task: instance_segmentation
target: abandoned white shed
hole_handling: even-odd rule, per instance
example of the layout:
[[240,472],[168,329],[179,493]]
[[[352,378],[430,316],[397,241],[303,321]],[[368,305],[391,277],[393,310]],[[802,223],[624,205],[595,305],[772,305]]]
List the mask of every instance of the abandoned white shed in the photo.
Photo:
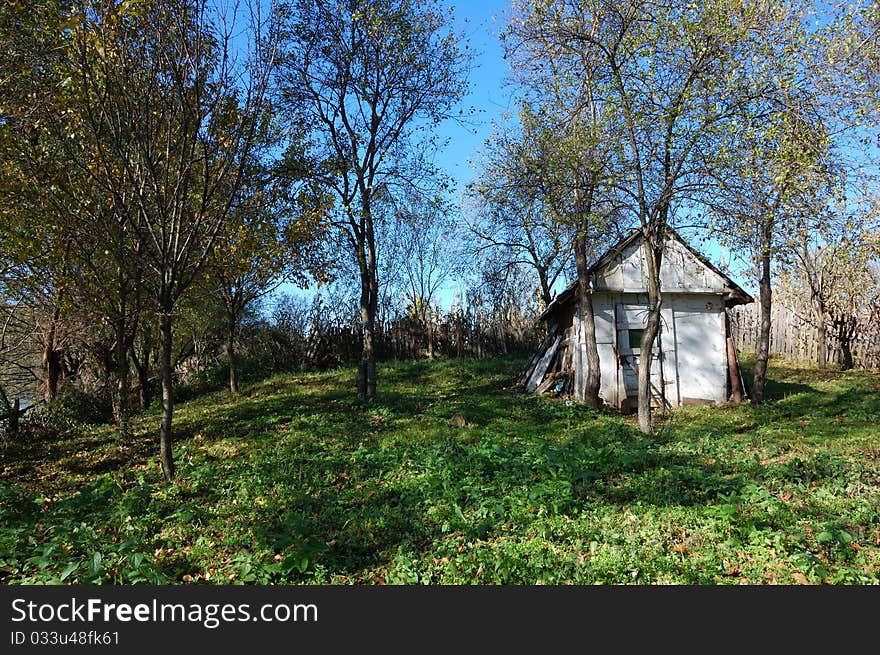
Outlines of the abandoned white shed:
[[[669,230],[661,266],[661,287],[663,296],[660,333],[655,343],[651,370],[652,404],[671,406],[724,402],[740,394],[742,387],[726,310],[734,306],[754,302],[751,296],[682,240],[676,232]],[[648,314],[647,272],[641,232],[636,230],[608,250],[589,270],[601,375],[600,397],[610,406],[625,412],[634,410],[637,403],[637,377],[640,341]],[[578,283],[574,282],[558,295],[539,318],[547,323],[548,335],[523,372],[526,391],[542,393],[549,391],[582,398],[587,360],[579,303]]]

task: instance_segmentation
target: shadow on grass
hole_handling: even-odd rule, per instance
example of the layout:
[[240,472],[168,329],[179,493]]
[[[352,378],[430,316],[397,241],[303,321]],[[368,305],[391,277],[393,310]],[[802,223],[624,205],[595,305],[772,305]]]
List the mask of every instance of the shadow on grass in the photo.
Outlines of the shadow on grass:
[[[806,417],[833,419],[837,417],[849,418],[858,421],[874,421],[880,414],[880,378],[874,373],[855,370],[843,371],[833,367],[823,370],[772,358],[769,363],[765,393],[765,401],[755,415],[761,424]],[[751,384],[754,365],[753,357],[748,357],[743,363],[743,374]]]
[[[599,504],[673,506],[711,505],[723,495],[738,493],[742,481],[719,464],[707,465],[694,456],[666,453],[654,441],[615,419],[592,417],[591,423],[605,433],[586,432],[560,442],[539,437],[513,443],[496,434],[459,431],[436,436],[404,449],[391,446],[329,451],[318,448],[298,448],[285,453],[288,481],[275,479],[280,511],[266,511],[253,523],[254,537],[261,545],[287,557],[291,548],[310,564],[344,576],[357,576],[373,568],[389,564],[399,552],[434,550],[439,542],[448,538],[469,542],[503,537],[512,524],[520,532],[538,516],[578,516],[581,511]],[[268,455],[256,468],[266,473],[277,469],[277,455]],[[545,419],[555,414],[548,409]]]

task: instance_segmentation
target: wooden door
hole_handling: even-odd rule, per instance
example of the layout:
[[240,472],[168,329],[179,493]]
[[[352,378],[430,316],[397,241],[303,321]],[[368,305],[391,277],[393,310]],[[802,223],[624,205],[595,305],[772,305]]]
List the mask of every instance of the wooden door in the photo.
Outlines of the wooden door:
[[[622,411],[633,411],[637,408],[638,398],[638,374],[641,351],[640,345],[647,318],[647,305],[621,303],[618,308],[617,317],[617,345],[620,373],[620,406]],[[661,351],[659,340],[655,340],[652,354],[651,369],[651,384],[652,406],[661,406],[664,401],[663,385],[664,373],[660,355]]]

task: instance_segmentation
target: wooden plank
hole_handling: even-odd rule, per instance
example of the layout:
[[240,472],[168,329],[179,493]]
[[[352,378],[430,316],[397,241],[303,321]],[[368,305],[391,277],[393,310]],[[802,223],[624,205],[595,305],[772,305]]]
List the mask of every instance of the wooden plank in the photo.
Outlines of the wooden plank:
[[563,382],[563,387],[569,375],[566,371],[561,371],[553,373],[547,375],[542,383],[536,388],[535,393],[540,394],[544,393],[556,385],[561,379]]
[[[520,375],[520,380],[526,382],[530,379],[535,369],[540,361],[541,355],[548,348],[555,336],[554,330],[550,330],[548,334],[537,349],[532,355],[523,369]],[[555,328],[557,324],[553,323],[551,327]]]
[[532,374],[528,379],[526,385],[526,391],[530,393],[534,392],[543,378],[564,335],[558,334],[555,339],[552,346],[548,349],[538,362]]
[[[649,393],[651,393],[652,401],[657,400],[658,402],[657,406],[671,408],[671,406],[666,398],[664,393],[649,379]],[[638,379],[638,370],[629,359],[630,356],[635,357],[635,355],[625,355],[620,358],[621,363],[631,370]],[[652,407],[655,406],[652,402]]]
[[670,378],[673,382],[672,387],[672,391],[674,394],[674,401],[673,405],[677,407],[681,405],[681,379],[679,374],[682,356],[680,352],[680,348],[678,328],[674,303],[670,303],[669,311],[670,315],[669,320],[669,324],[673,341],[673,346],[671,350],[674,361],[674,369]]
[[543,341],[540,347],[532,354],[518,376],[518,382],[523,382],[529,378],[539,358],[539,353],[542,352],[541,347],[543,345]]
[[573,316],[574,327],[575,325],[573,344],[574,351],[572,360],[573,372],[573,397],[579,400],[583,400],[585,386],[584,371],[586,364],[582,347],[583,341],[583,323],[581,314],[580,303]]
[[566,374],[565,382],[561,390],[562,395],[568,396],[572,395],[573,387],[574,370],[572,365],[573,359],[573,345],[569,341],[569,345],[566,349],[563,364],[563,370]]
[[736,349],[732,337],[728,336],[727,341],[727,354],[729,378],[731,389],[731,399],[733,403],[740,404],[742,401],[743,390],[741,384],[741,378]]
[[627,396],[625,388],[625,384],[621,367],[619,331],[618,303],[616,299],[612,299],[614,303],[614,328],[615,337],[613,345],[613,352],[615,360],[616,372],[616,396],[617,400],[616,407],[620,409],[626,401]]

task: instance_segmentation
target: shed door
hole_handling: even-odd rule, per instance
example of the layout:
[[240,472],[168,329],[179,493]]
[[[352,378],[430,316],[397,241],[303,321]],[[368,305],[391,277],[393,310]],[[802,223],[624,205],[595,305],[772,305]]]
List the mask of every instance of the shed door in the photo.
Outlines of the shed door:
[[[647,318],[647,308],[643,305],[635,305],[621,304],[618,309],[618,348],[620,371],[620,381],[621,408],[633,410],[637,407],[638,391],[638,374],[640,354],[640,344]],[[655,339],[652,356],[651,369],[652,406],[661,406],[662,402],[663,375],[658,340]],[[674,377],[674,370],[669,374]]]

